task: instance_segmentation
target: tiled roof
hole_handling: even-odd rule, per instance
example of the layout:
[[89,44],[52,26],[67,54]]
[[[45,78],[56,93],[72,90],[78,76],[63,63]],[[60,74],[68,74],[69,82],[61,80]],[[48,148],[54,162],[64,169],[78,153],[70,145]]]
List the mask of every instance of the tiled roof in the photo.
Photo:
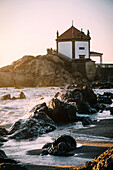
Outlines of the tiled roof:
[[73,26],[72,26],[62,34],[59,36],[58,36],[57,40],[64,40],[69,39],[72,40],[70,39],[80,40],[78,39],[82,40],[80,39],[88,40],[91,38],[83,33],[85,32],[80,31]]

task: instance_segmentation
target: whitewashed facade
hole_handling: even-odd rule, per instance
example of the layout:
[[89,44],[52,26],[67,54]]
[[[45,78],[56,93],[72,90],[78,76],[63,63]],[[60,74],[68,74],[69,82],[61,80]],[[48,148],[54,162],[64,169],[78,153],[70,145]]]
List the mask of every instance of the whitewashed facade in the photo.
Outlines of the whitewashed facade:
[[59,42],[58,45],[58,52],[64,55],[70,57],[68,58],[72,58],[72,42],[70,41],[66,41],[68,42]]
[[89,42],[87,41],[75,41],[75,59],[88,59],[89,57]]

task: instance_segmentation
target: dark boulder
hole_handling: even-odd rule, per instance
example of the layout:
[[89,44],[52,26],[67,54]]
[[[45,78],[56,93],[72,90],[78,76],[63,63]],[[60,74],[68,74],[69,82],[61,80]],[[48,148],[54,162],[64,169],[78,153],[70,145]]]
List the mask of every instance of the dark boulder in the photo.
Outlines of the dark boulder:
[[0,150],[0,169],[7,170],[27,170],[27,168],[23,165],[18,164],[17,161],[13,160],[15,159],[8,158],[4,151],[2,150]]
[[76,108],[75,106],[59,100],[60,99],[55,99],[53,98],[50,102],[49,106],[52,111],[53,112],[49,113],[49,117],[51,117],[54,122],[59,123],[66,123],[73,122],[77,120],[76,113]]
[[[76,148],[76,142],[74,138],[68,135],[62,135],[58,137],[52,144],[47,146],[46,148],[44,146],[43,148],[43,152],[44,150],[43,154],[46,153],[47,154],[48,151],[48,154],[60,156],[66,156],[70,155],[69,152],[75,150]],[[46,150],[46,152],[45,152],[45,148]]]
[[90,86],[84,86],[82,90],[81,91],[85,102],[86,100],[90,105],[92,108],[96,103],[97,105],[97,96],[94,92]]
[[69,102],[73,100],[74,102],[79,101],[80,101],[82,97],[81,94],[81,90],[79,89],[75,89],[71,90],[69,89],[65,89],[61,91],[56,94],[55,97],[56,98],[60,99],[60,100]]
[[113,107],[110,107],[109,111],[110,109],[110,114],[113,115]]
[[112,104],[112,101],[110,97],[103,95],[98,94],[97,97],[98,104],[99,103],[108,104]]
[[8,134],[8,132],[4,127],[0,127],[0,136],[4,136]]
[[37,115],[41,110],[41,112],[45,112],[47,114],[49,112],[49,108],[47,106],[45,102],[40,104],[39,104],[34,107],[33,108],[30,112],[30,115],[32,112],[32,116],[35,115],[33,116]]
[[66,101],[66,102],[72,104],[69,102],[73,102],[73,103],[77,108],[79,113],[86,114],[92,114],[97,112],[96,108],[95,107],[97,104],[97,95],[95,94],[90,86],[85,86],[81,89],[76,89],[76,88],[72,90],[66,89],[68,90],[63,90],[56,95],[57,98],[61,100]]
[[9,94],[7,94],[3,96],[2,95],[1,100],[10,100],[11,99],[11,95]]
[[9,140],[5,138],[0,136],[0,142],[7,142]]
[[51,147],[52,143],[47,143],[41,148],[43,149],[47,149]]
[[104,92],[104,94],[103,95],[108,97],[112,99],[113,99],[113,93],[108,92]]
[[92,120],[88,117],[84,117],[82,121],[83,126],[91,125],[92,124]]
[[22,92],[21,91],[17,98],[18,99],[26,99],[26,97],[24,93]]
[[55,128],[56,130],[56,126],[53,121],[53,120],[48,117],[44,112],[39,112],[37,116],[36,115],[27,119],[23,120],[21,119],[19,120],[12,126],[10,131],[9,132],[9,136],[10,134],[9,138],[12,139],[20,140],[23,139],[33,139],[37,137],[42,134],[47,133],[54,130]]
[[8,158],[3,150],[0,150],[0,163],[17,163],[15,160]]
[[83,102],[79,102],[78,105],[78,113],[83,114],[93,114],[97,112],[97,110],[96,109],[91,107],[90,104],[86,101],[81,101]]

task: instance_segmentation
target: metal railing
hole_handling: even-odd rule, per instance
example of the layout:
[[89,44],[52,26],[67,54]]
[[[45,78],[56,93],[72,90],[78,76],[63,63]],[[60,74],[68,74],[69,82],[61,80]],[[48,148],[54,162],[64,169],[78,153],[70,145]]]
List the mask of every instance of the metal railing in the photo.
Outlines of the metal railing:
[[113,64],[108,64],[104,63],[106,64],[96,64],[97,69],[98,67],[105,68],[113,68]]

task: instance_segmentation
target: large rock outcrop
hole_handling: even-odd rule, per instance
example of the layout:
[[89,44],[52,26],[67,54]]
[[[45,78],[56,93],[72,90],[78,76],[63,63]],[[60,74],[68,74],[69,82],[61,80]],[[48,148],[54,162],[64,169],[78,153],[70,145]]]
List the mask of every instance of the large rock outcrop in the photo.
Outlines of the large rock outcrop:
[[[39,56],[33,57],[35,56],[25,56],[18,60],[13,62],[12,64],[4,67],[0,68],[0,87],[17,87],[22,86],[27,87],[46,86],[60,86],[73,83],[76,79],[77,78],[76,74],[72,74],[68,68],[66,66],[66,61],[65,61],[57,56],[58,55],[54,55],[48,54],[50,55]],[[82,77],[81,74],[81,72],[79,76]]]
[[86,162],[83,168],[80,168],[80,170],[112,170],[113,168],[113,146],[111,147],[99,156],[96,158],[91,162],[90,161]]
[[49,112],[49,108],[46,105],[46,103],[41,103],[43,104],[40,104],[36,106],[30,111],[27,119],[21,119],[16,122],[15,123],[11,128],[9,132],[8,133],[10,139],[14,139],[18,140],[25,139],[32,139],[36,138],[40,135],[46,133],[47,133],[56,129],[56,125],[55,125],[53,120],[46,114],[46,112],[48,113]]

